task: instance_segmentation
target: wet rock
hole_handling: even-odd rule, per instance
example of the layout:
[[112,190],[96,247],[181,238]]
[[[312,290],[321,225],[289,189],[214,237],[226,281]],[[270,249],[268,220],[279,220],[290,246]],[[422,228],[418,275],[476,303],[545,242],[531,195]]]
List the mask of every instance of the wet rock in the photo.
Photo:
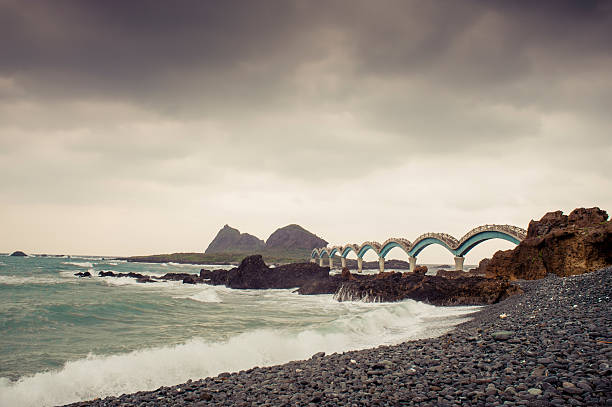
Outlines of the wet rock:
[[270,268],[265,264],[261,255],[255,255],[244,258],[238,267],[228,271],[226,286],[231,288],[246,289],[282,289],[300,287],[307,282],[315,280],[327,280],[329,277],[329,267],[321,267],[313,263],[299,263],[289,264],[273,268]]
[[84,271],[86,272],[78,272],[74,274],[75,276],[82,277],[92,277],[91,273],[88,271]]
[[351,301],[380,302],[400,301],[407,298],[426,302],[437,305],[475,305],[495,303],[516,293],[520,293],[520,288],[502,279],[490,279],[478,277],[468,277],[453,279],[447,279],[443,277],[396,273],[386,273],[375,277],[365,276],[366,278],[342,282],[335,294],[335,298],[340,301]]
[[148,276],[144,276],[136,279],[136,282],[141,283],[156,283],[157,281],[152,279],[152,278]]

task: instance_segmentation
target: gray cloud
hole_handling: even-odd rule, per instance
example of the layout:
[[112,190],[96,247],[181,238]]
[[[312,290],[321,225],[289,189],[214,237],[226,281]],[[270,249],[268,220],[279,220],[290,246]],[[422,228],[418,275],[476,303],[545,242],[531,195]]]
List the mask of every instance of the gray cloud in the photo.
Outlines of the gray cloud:
[[[612,103],[612,6],[606,1],[560,1],[518,2],[494,1],[437,2],[421,1],[350,2],[264,1],[259,2],[157,1],[0,1],[0,170],[7,175],[0,183],[2,201],[12,205],[51,205],[66,217],[75,207],[148,208],[161,216],[178,211],[198,211],[197,207],[181,208],[187,202],[198,202],[209,211],[200,227],[213,229],[238,218],[245,226],[265,231],[280,218],[297,223],[310,222],[319,234],[331,220],[351,223],[364,211],[380,211],[382,205],[409,213],[412,207],[430,220],[445,211],[466,217],[457,229],[491,207],[508,214],[508,221],[523,222],[535,212],[575,204],[612,206],[608,179],[611,149],[609,107]],[[563,173],[569,190],[561,195],[547,178]],[[416,197],[457,197],[438,203],[438,209],[421,205]],[[244,207],[246,202],[286,205],[287,211]],[[507,209],[509,204],[526,207],[523,212]],[[579,194],[596,202],[582,204]],[[365,221],[363,227],[373,230],[378,227]],[[379,225],[381,236],[390,231]],[[260,223],[250,218],[257,211]],[[13,209],[26,217],[25,209]],[[450,225],[453,219],[439,218]]]

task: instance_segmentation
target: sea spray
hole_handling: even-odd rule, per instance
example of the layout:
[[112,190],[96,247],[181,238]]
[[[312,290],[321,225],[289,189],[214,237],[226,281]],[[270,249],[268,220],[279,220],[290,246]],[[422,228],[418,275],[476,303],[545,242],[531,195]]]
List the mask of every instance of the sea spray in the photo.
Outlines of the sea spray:
[[104,356],[90,354],[85,358],[65,363],[62,369],[40,373],[11,382],[4,380],[0,382],[0,405],[12,405],[29,406],[52,405],[143,390],[151,390],[164,385],[170,385],[217,374],[224,371],[236,371],[256,366],[266,366],[306,358],[319,351],[330,353],[365,348],[381,344],[392,344],[407,340],[442,334],[462,319],[446,320],[446,324],[434,323],[429,325],[425,320],[445,316],[460,316],[474,309],[458,308],[446,310],[408,300],[403,302],[378,308],[374,307],[364,313],[334,321],[319,328],[293,333],[289,331],[267,330],[255,330],[232,337],[228,341],[210,342],[197,337],[179,345],[138,350],[123,354]]

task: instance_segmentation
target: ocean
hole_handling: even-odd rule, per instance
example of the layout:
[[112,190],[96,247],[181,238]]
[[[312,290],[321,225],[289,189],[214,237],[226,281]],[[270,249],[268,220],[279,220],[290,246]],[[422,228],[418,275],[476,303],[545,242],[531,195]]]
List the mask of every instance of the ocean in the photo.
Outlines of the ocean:
[[[384,344],[395,344],[407,340],[441,335],[470,316],[479,307],[437,307],[410,300],[389,304],[335,301],[331,295],[301,296],[290,290],[234,290],[219,286],[189,285],[176,282],[141,284],[130,278],[95,277],[99,271],[130,272],[159,276],[169,272],[198,273],[200,268],[231,268],[227,266],[161,264],[140,264],[87,256],[55,257],[18,257],[0,256],[0,406],[46,406],[158,388],[212,375],[307,358],[320,351],[329,353],[368,348]],[[77,278],[73,273],[90,270],[94,278]]]

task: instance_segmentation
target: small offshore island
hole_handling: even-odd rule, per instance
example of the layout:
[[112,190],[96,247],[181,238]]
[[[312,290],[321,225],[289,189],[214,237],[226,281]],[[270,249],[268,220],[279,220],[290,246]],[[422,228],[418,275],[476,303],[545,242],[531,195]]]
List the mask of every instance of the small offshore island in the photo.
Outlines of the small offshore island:
[[[491,304],[474,314],[472,318],[441,337],[406,342],[397,345],[325,355],[321,351],[310,359],[269,367],[258,367],[149,391],[70,404],[76,406],[166,405],[182,406],[311,405],[479,405],[530,405],[535,406],[612,405],[612,316],[610,304],[612,296],[612,224],[604,210],[579,208],[566,215],[559,211],[546,214],[541,220],[530,222],[527,237],[515,249],[497,252],[492,259],[486,259],[466,277],[446,270],[435,276],[425,275],[423,269],[410,273],[387,272],[376,275],[356,275],[345,269],[341,275],[329,276],[329,268],[310,263],[292,264],[269,268],[259,255],[246,257],[238,267],[230,270],[203,270],[198,274],[178,274],[162,276],[159,280],[175,279],[187,284],[214,284],[240,289],[299,287],[300,294],[334,293],[337,300],[394,301],[410,298],[438,305]],[[113,277],[134,277],[146,284],[157,281],[147,276],[104,274]]]

